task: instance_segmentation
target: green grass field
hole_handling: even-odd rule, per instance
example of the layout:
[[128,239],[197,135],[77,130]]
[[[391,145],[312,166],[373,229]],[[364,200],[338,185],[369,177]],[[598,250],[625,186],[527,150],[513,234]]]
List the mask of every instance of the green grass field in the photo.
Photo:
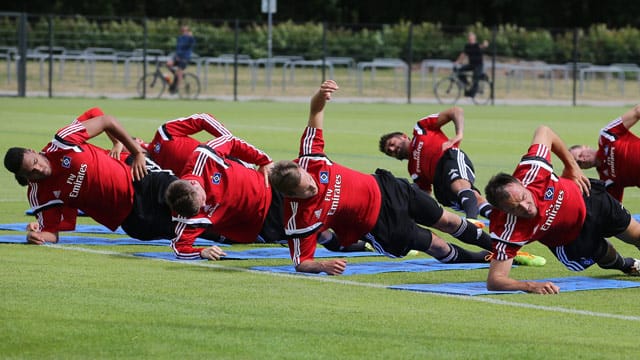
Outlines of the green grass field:
[[[145,246],[33,246],[0,244],[0,359],[196,358],[235,359],[387,359],[450,358],[463,359],[544,358],[617,359],[636,358],[640,349],[634,326],[640,325],[640,288],[562,293],[553,297],[528,294],[467,297],[446,296],[385,289],[391,284],[485,281],[486,270],[323,277],[287,276],[247,271],[250,266],[288,264],[289,260],[247,260],[184,264],[132,257],[133,252],[158,250]],[[275,160],[296,157],[299,137],[307,119],[308,103],[110,100],[106,99],[31,99],[0,98],[0,149],[3,155],[11,145],[41,149],[57,130],[92,105],[116,116],[132,134],[149,140],[162,121],[199,112],[211,112],[233,132],[270,154]],[[536,125],[550,124],[566,142],[595,144],[599,128],[628,109],[616,107],[469,107],[465,108],[465,136],[462,146],[476,164],[477,186],[482,189],[490,176],[499,171],[511,172],[529,143]],[[386,157],[377,150],[379,135],[396,130],[409,132],[420,117],[443,109],[440,105],[342,104],[339,92],[325,113],[326,151],[333,160],[368,173],[380,166],[406,178],[406,164]],[[580,275],[633,281],[617,272],[592,268],[580,274],[569,272],[543,247],[535,243],[524,249],[548,258],[545,268],[517,267],[510,274],[522,280]],[[25,192],[6,170],[0,171],[0,223],[29,222],[23,211],[28,208]],[[640,191],[630,188],[625,195],[625,205],[634,213],[640,212]],[[637,249],[613,240],[624,255],[640,257]],[[107,146],[107,138],[102,136],[95,142]],[[360,257],[349,262],[372,260]],[[241,250],[253,245],[235,246]]]

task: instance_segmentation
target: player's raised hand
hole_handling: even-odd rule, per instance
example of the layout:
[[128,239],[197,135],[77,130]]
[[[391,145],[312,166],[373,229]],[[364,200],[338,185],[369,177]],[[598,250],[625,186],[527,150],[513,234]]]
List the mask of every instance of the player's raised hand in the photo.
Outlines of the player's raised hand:
[[565,167],[562,174],[562,177],[567,178],[572,180],[579,186],[583,194],[589,195],[591,186],[590,180],[586,177],[584,173],[579,167],[575,166],[576,167]]
[[325,80],[321,85],[319,92],[322,93],[327,101],[331,99],[331,97],[332,93],[338,90],[339,88],[337,84],[334,80]]

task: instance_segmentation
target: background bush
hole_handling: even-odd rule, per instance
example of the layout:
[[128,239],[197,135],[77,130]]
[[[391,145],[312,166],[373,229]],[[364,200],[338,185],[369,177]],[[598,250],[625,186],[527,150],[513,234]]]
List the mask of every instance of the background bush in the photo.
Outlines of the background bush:
[[[322,57],[325,45],[327,56],[348,56],[360,61],[380,57],[407,58],[410,44],[414,61],[429,58],[455,59],[466,42],[466,32],[472,30],[477,33],[479,41],[486,39],[492,41],[497,56],[529,61],[543,61],[551,63],[563,63],[572,61],[574,49],[574,29],[527,29],[514,24],[505,24],[489,29],[478,22],[466,28],[447,28],[439,24],[425,22],[414,24],[404,21],[394,24],[353,25],[345,24],[297,23],[286,21],[272,24],[272,55],[302,55],[309,60]],[[128,51],[145,46],[144,29],[146,23],[147,33],[146,46],[169,53],[173,51],[178,30],[182,23],[189,23],[197,40],[196,53],[201,56],[215,56],[235,52],[236,22],[214,22],[199,20],[124,18],[101,18],[45,16],[29,16],[28,21],[28,48],[49,44],[51,34],[54,45],[76,50],[81,50],[90,47],[107,47],[123,51]],[[605,65],[612,63],[635,63],[640,49],[640,30],[632,27],[613,29],[604,24],[595,24],[586,29],[578,29],[578,47],[579,61]],[[238,33],[238,52],[256,58],[267,57],[268,28],[266,23],[250,22],[239,22]],[[0,19],[0,46],[12,47],[17,45],[17,18],[6,16]],[[412,42],[409,44],[409,32],[412,28]],[[326,29],[326,37],[323,43],[323,33]]]

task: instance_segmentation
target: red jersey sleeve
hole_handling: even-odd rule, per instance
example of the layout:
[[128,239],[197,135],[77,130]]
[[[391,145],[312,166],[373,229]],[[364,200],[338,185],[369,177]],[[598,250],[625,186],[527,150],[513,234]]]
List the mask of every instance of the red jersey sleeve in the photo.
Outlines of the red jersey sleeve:
[[180,259],[200,259],[200,252],[205,248],[201,247],[193,247],[193,245],[199,235],[205,231],[205,228],[188,226],[186,223],[178,222],[175,229],[176,237],[172,241],[171,247],[175,254]]
[[236,137],[230,135],[226,135],[209,141],[205,144],[213,149],[222,157],[234,157],[246,162],[260,166],[268,164],[272,162],[272,159],[266,154],[252,145]]
[[288,242],[290,253],[294,266],[298,266],[301,263],[308,260],[314,260],[314,256],[316,248],[316,234],[303,238],[295,238],[288,240]]
[[296,200],[285,198],[284,205],[284,209],[285,233],[289,236],[288,243],[292,260],[295,266],[306,260],[313,260],[315,255],[317,232],[324,230],[323,223],[316,218],[313,213],[313,208],[309,206],[309,199]]
[[62,207],[62,218],[59,227],[59,231],[71,231],[75,229],[78,212],[79,209],[66,206]]
[[303,156],[313,154],[324,154],[324,147],[323,130],[321,129],[311,127],[307,127],[303,133],[301,140],[299,152],[299,156]]
[[84,113],[77,117],[74,123],[79,123],[99,116],[103,116],[104,112],[98,107],[94,107],[84,112]]
[[204,113],[194,114],[190,116],[169,121],[162,125],[159,130],[169,136],[188,136],[204,130],[215,137],[219,137],[227,135],[231,135],[231,132],[221,123],[210,114]]
[[426,133],[426,130],[439,130],[440,128],[437,123],[438,119],[438,113],[432,114],[421,119],[416,123],[416,127],[414,129],[414,135],[422,135]]

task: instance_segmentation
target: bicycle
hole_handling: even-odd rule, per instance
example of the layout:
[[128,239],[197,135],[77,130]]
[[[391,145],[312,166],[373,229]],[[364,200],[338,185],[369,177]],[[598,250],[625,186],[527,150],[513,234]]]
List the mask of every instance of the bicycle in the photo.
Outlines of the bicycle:
[[[165,75],[161,70],[162,65],[167,65],[157,59],[155,71],[145,74],[138,80],[137,87],[138,96],[143,97],[145,94],[145,84],[146,86],[146,97],[153,97],[158,98],[162,96],[168,86],[171,90],[171,85],[175,80],[176,77],[175,70],[170,68],[171,74]],[[195,99],[198,97],[200,90],[200,81],[197,75],[185,71],[176,91],[179,97],[183,99]]]
[[[458,70],[458,68],[454,67],[452,72],[447,76],[442,78],[435,83],[433,88],[434,94],[440,104],[455,104],[459,99],[463,93],[471,90],[472,82],[468,80],[467,74]],[[479,79],[476,93],[471,97],[473,102],[478,105],[483,105],[488,104],[492,97],[493,88],[493,84],[487,74],[483,73]],[[461,80],[463,77],[467,79],[466,83]]]

